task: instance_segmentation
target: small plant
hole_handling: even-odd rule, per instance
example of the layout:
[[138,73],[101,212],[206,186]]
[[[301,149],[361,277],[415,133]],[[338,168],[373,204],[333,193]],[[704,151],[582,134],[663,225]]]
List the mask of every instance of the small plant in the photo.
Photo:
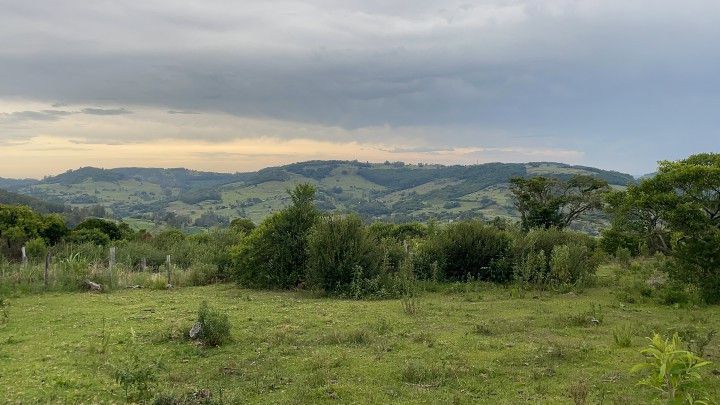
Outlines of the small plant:
[[615,253],[615,258],[617,262],[621,264],[625,269],[629,268],[631,262],[632,254],[628,248],[624,247],[619,247]]
[[613,338],[614,342],[618,347],[625,348],[632,346],[633,329],[629,326],[624,327],[613,330]]
[[364,328],[344,331],[338,330],[334,330],[322,339],[324,343],[329,344],[354,345],[364,345],[368,344],[373,340],[373,336],[368,329]]
[[417,307],[419,291],[417,280],[414,274],[414,268],[411,256],[402,262],[400,269],[400,275],[402,282],[402,290],[404,291],[402,299],[404,312],[408,315],[415,315],[417,312]]
[[208,306],[207,301],[203,301],[198,312],[198,319],[196,324],[200,328],[197,337],[205,346],[212,347],[220,346],[230,340],[230,325],[228,315],[214,310]]
[[638,383],[641,385],[647,385],[661,392],[668,401],[675,401],[680,393],[691,394],[687,392],[701,377],[699,369],[711,363],[689,351],[681,349],[683,342],[676,332],[671,339],[663,339],[659,334],[655,334],[650,340],[650,345],[640,352],[647,358],[645,362],[637,364],[632,368],[633,372],[646,371],[649,375]]
[[493,332],[487,324],[483,322],[484,323],[479,323],[474,325],[473,328],[473,333],[484,336],[489,336],[493,334]]
[[583,405],[587,403],[587,399],[590,389],[588,383],[586,379],[580,379],[571,385],[568,390],[569,394],[573,401],[574,405]]
[[102,324],[101,329],[98,335],[99,341],[95,344],[91,343],[89,348],[91,352],[94,352],[100,354],[106,354],[109,352],[110,338],[111,337],[107,330],[106,325],[106,320],[103,316],[102,320]]
[[703,331],[691,326],[689,327],[678,330],[678,334],[684,343],[687,349],[701,357],[703,356],[706,348],[718,332],[714,329]]
[[402,380],[407,383],[411,384],[428,386],[439,385],[439,381],[442,376],[440,370],[432,366],[415,361],[413,361],[406,364],[402,371]]
[[132,360],[124,363],[120,366],[116,366],[113,372],[113,378],[125,391],[126,400],[130,402],[134,400],[141,402],[150,398],[154,387],[158,379],[157,373],[163,367],[159,360],[153,361],[148,363],[136,353],[134,353]]
[[589,310],[573,315],[563,319],[563,321],[571,325],[578,326],[585,326],[590,325],[595,326],[599,325],[603,322],[604,318],[602,306],[599,304],[592,304]]
[[0,297],[0,324],[5,324],[9,322],[9,316],[8,307],[9,305],[7,301],[4,297]]

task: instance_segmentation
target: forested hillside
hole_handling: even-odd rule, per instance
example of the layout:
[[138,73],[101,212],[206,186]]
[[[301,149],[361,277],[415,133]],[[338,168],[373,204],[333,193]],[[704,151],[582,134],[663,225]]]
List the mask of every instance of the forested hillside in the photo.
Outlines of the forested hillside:
[[[38,181],[3,179],[0,184],[11,191],[47,201],[56,201],[80,208],[104,206],[111,216],[124,220],[136,227],[150,228],[158,224],[179,227],[207,227],[228,222],[236,217],[247,217],[257,222],[288,204],[286,190],[301,182],[313,183],[318,189],[318,206],[325,211],[355,211],[368,220],[386,220],[397,222],[432,219],[442,221],[470,218],[517,218],[509,193],[509,179],[513,177],[529,177],[537,175],[566,178],[576,174],[588,174],[605,180],[615,187],[622,187],[634,181],[633,177],[623,173],[557,163],[536,163],[518,164],[492,163],[466,166],[412,165],[396,162],[375,164],[352,161],[310,161],[278,167],[272,167],[249,173],[215,173],[180,169],[131,168],[105,169],[85,167]],[[604,218],[598,217],[579,223],[581,228],[593,229]]]

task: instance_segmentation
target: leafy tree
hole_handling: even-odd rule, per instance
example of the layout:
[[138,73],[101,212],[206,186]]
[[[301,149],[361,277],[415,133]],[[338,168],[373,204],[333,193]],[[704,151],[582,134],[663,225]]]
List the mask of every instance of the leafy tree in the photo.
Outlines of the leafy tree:
[[250,219],[246,218],[236,218],[230,222],[230,227],[235,230],[241,231],[246,234],[251,232],[256,226]]
[[[636,186],[631,186],[626,192],[610,196],[611,211],[614,215],[612,228],[608,233],[611,238],[621,235],[645,241],[651,249],[669,253],[678,260],[677,266],[672,266],[671,274],[676,280],[693,283],[699,287],[704,299],[709,303],[720,303],[720,153],[708,153],[690,156],[686,159],[674,162],[666,161],[660,162],[658,174],[653,178],[645,180]],[[604,241],[606,248],[611,243]]]
[[110,244],[111,240],[107,234],[96,228],[85,228],[83,229],[78,229],[74,230],[66,239],[68,242],[76,244],[90,244],[98,246],[106,246]]
[[127,224],[123,223],[118,224],[114,222],[98,218],[90,218],[79,224],[74,230],[74,232],[86,229],[90,230],[94,229],[108,236],[109,239],[113,241],[115,240],[126,239],[132,236],[133,231]]
[[63,219],[59,216],[55,214],[44,216],[25,206],[0,205],[0,239],[3,249],[8,256],[13,257],[18,256],[20,248],[25,242],[38,238],[42,238],[44,244],[51,246],[55,244],[66,235],[68,231]]
[[720,154],[708,153],[695,155],[683,160],[675,162],[664,161],[660,163],[657,179],[670,185],[675,198],[665,212],[666,219],[673,233],[673,255],[681,262],[674,275],[680,279],[694,283],[698,285],[705,300],[710,303],[720,303]]
[[224,225],[228,224],[227,218],[219,215],[213,210],[206,212],[202,213],[201,216],[194,221],[194,225],[200,227],[210,227]]
[[304,279],[304,271],[307,259],[307,235],[316,220],[318,213],[314,205],[315,189],[311,184],[298,184],[293,191],[289,191],[292,202],[291,206],[269,217],[253,230],[244,242],[234,248],[232,254],[235,265],[237,282],[252,287],[291,288],[296,286]]
[[636,255],[639,251],[639,246],[644,243],[651,253],[658,252],[668,253],[671,246],[669,225],[663,214],[676,203],[677,196],[674,194],[672,185],[663,177],[655,177],[630,186],[624,191],[613,192],[608,194],[606,200],[608,204],[607,210],[612,216],[612,227],[603,232],[603,246],[608,253],[613,253],[620,248],[627,248]]
[[601,208],[603,203],[603,195],[609,191],[609,187],[606,181],[585,175],[576,175],[566,181],[557,178],[545,177],[538,177],[526,178],[516,177],[511,179],[511,191],[514,195],[516,208],[520,212],[523,228],[528,229],[537,227],[548,228],[552,227],[563,228],[568,226],[581,215],[589,211]]

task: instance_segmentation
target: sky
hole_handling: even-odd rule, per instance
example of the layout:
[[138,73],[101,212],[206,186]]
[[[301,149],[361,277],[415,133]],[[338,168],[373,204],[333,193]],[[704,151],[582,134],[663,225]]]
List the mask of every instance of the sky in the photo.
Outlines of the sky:
[[302,0],[298,1],[150,0],[139,1],[33,0],[0,0],[0,177],[41,177],[84,166],[110,167],[184,167],[201,170],[235,172],[312,159],[334,159],[465,164],[492,162],[560,161],[640,174],[654,171],[658,160],[682,158],[697,152],[720,152],[720,3],[716,0],[500,0],[484,1]]

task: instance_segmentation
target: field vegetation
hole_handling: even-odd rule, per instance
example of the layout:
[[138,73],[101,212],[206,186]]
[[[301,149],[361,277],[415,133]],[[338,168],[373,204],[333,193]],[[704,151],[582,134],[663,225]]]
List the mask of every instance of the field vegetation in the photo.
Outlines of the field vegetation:
[[[678,162],[662,162],[656,176],[614,192],[606,180],[569,171],[566,177],[515,177],[510,188],[521,221],[471,219],[446,223],[369,223],[358,215],[321,210],[315,185],[303,182],[288,192],[288,204],[257,225],[245,217],[194,235],[174,228],[160,232],[136,231],[126,224],[93,217],[70,228],[59,214],[43,214],[25,206],[0,205],[0,356],[2,397],[11,402],[131,402],[164,404],[261,402],[464,403],[548,402],[553,403],[714,403],[720,396],[720,379],[717,372],[720,280],[720,155],[703,153]],[[599,237],[571,230],[573,223],[604,208],[612,223]],[[396,180],[390,167],[364,176],[391,188]],[[408,177],[408,187],[424,184],[427,167]],[[323,177],[326,172],[294,167],[305,176]],[[283,173],[268,171],[262,179],[284,177]],[[102,173],[110,181],[118,173]]]

